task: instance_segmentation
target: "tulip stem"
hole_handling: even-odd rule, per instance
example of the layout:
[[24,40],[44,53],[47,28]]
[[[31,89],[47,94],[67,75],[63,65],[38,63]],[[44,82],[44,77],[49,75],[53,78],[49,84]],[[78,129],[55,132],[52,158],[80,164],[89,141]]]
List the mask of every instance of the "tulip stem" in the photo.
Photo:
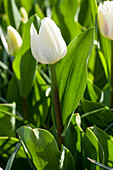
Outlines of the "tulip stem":
[[113,41],[111,39],[111,95],[110,104],[110,108],[113,108]]
[[21,96],[21,101],[22,107],[23,115],[26,120],[28,120],[28,108],[27,99]]
[[51,74],[52,85],[53,95],[54,104],[55,114],[56,120],[57,132],[58,144],[60,149],[61,149],[61,145],[65,142],[63,142],[63,137],[61,136],[63,128],[62,122],[62,118],[60,106],[59,94],[57,84],[56,73],[55,69],[55,65],[54,64],[50,64],[52,65],[49,65]]

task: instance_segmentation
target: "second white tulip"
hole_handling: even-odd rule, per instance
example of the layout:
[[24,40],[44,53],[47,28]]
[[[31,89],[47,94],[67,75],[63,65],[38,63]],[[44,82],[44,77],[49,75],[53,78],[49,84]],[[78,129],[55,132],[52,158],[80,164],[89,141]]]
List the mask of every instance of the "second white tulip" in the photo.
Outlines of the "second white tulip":
[[109,39],[113,40],[113,1],[104,1],[103,5],[102,3],[99,4],[98,11],[98,20],[100,31],[102,34],[104,36]]

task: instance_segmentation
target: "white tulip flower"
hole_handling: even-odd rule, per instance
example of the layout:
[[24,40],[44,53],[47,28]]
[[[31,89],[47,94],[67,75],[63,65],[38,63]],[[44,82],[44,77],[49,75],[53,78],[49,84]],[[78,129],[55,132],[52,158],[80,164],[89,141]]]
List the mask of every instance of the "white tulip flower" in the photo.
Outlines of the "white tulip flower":
[[17,30],[12,27],[12,26],[8,26],[7,29],[7,35],[8,47],[9,53],[13,56],[15,56],[20,48],[22,44],[22,39],[18,32],[16,31]]
[[30,31],[31,37],[31,50],[34,57],[38,62],[45,64],[53,64],[55,63],[65,56],[67,52],[67,49],[66,44],[61,34],[60,30],[57,26],[54,21],[49,18],[45,17],[41,22],[41,25],[39,30],[39,34],[37,34],[37,32],[33,24],[34,23],[32,23]]
[[113,1],[104,1],[103,5],[102,3],[99,4],[98,11],[98,20],[100,31],[101,32],[104,37],[105,35],[105,37],[110,39],[113,40]]

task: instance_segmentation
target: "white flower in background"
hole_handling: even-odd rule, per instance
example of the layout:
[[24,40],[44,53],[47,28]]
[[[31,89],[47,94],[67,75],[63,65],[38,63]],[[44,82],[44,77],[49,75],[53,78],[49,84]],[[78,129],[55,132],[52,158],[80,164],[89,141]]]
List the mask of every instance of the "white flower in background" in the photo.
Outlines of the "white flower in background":
[[99,4],[98,11],[98,20],[100,31],[102,34],[104,36],[112,40],[113,40],[113,1],[104,1],[103,5],[102,3]]
[[67,49],[65,41],[64,41],[59,28],[57,26],[54,21],[49,18],[45,17],[41,22],[40,30],[39,31],[39,35],[38,35],[36,30],[33,24],[34,23],[32,23],[30,31],[31,37],[31,50],[34,57],[38,62],[45,64],[53,64],[60,60],[60,59],[64,57],[67,52]]
[[28,20],[28,16],[27,12],[24,7],[22,7],[20,8],[20,12],[22,19],[22,20],[25,24]]
[[15,56],[20,48],[22,44],[22,39],[18,32],[16,31],[17,30],[12,27],[12,26],[8,26],[7,29],[7,37],[8,47],[9,53],[13,56]]

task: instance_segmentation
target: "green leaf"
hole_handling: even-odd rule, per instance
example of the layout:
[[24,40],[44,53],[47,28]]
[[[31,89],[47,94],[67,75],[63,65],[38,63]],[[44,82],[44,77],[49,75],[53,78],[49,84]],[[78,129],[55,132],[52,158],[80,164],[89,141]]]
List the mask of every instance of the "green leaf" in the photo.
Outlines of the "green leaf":
[[100,58],[105,72],[106,78],[108,79],[109,68],[108,67],[106,60],[101,51],[98,51],[99,55]]
[[27,97],[33,85],[34,77],[35,79],[36,67],[36,61],[33,57],[31,53],[31,52],[30,48],[23,56],[21,62],[20,69],[21,67],[21,73],[20,88],[20,92],[21,96],[26,97]]
[[70,166],[72,170],[74,170],[74,163],[73,158],[69,150],[62,146],[62,151],[60,152],[58,148],[57,144],[53,136],[47,131],[43,129],[33,129],[23,126],[18,129],[17,132],[21,139],[24,143],[29,152],[34,163],[37,169],[44,170],[42,169],[51,170],[49,169],[58,170],[69,169]]
[[95,134],[102,146],[105,154],[105,161],[104,165],[106,165],[112,167],[113,154],[112,150],[113,152],[112,148],[113,150],[113,138],[106,133],[102,130],[98,128],[95,126],[90,128],[93,133]]
[[20,81],[21,77],[21,72],[20,68],[21,60],[23,56],[24,54],[25,56],[25,54],[30,48],[30,32],[31,22],[32,24],[35,20],[36,21],[37,16],[35,15],[31,17],[25,25],[24,27],[23,34],[23,38],[22,36],[23,42],[22,47],[20,49],[18,53],[15,58],[14,62],[13,63],[13,69],[15,74],[18,80],[19,79]]
[[15,122],[16,124],[15,120],[15,116],[14,118],[15,114],[15,110],[16,106],[14,102],[13,104],[0,104],[0,135],[3,136],[15,136]]
[[40,17],[39,18],[43,19],[45,17],[38,3],[35,2],[35,10],[36,14]]
[[35,15],[31,17],[25,25],[23,33],[23,43],[21,48],[16,56],[16,57],[13,63],[13,69],[16,76],[19,81],[18,82],[20,90],[20,94],[25,98],[27,97],[32,87],[35,75],[36,67],[36,61],[32,55],[30,48],[30,29],[31,23],[32,23],[36,24],[36,20],[38,25],[39,21],[39,18]]
[[[73,114],[71,121],[71,122],[67,131],[66,130],[65,141],[65,145],[71,152],[73,156],[75,163],[75,169],[86,169],[87,166],[87,169],[95,170],[96,169],[96,165],[92,165],[87,159],[87,157],[90,157],[94,159],[99,159],[99,155],[97,155],[98,151],[96,147],[97,147],[97,141],[96,139],[96,143],[92,143],[88,137],[82,129],[81,126],[81,122],[79,114]],[[94,134],[92,137],[93,141],[95,139]]]
[[65,170],[63,169],[68,170],[70,169],[73,170],[75,169],[74,161],[72,155],[68,149],[66,147],[62,146],[61,153],[60,167],[61,170]]
[[61,103],[61,107],[63,123],[64,125],[66,122],[67,117],[70,115],[77,106],[80,100],[81,99],[85,89],[87,80],[87,70],[86,68],[88,56],[90,55],[93,46],[94,30],[93,28],[90,29],[84,32],[79,36],[72,41],[69,45],[67,49],[67,51],[68,51],[66,55],[60,62],[56,63],[56,71],[58,83],[59,93]]
[[16,5],[15,0],[4,0],[5,11],[8,17],[8,25],[11,25],[17,29],[19,28],[21,20],[21,16]]
[[25,25],[24,27],[23,34],[23,38],[22,36],[23,42],[22,46],[17,54],[13,63],[13,69],[15,74],[18,80],[19,79],[20,81],[21,77],[21,73],[20,66],[22,57],[30,48],[30,28],[32,21],[33,23],[34,17],[35,16],[31,17]]
[[106,63],[104,56],[100,55],[101,54],[99,50],[96,50],[95,66],[94,69],[94,84],[96,84],[99,88],[103,89],[103,88],[107,83],[106,70],[104,70],[108,68],[104,68],[108,66],[105,65]]
[[99,127],[103,129],[106,129],[112,122],[113,118],[113,114],[108,107],[102,104],[94,102],[88,101],[84,99],[83,99],[81,103],[82,109],[84,113],[84,115],[83,113],[81,117],[82,119],[82,123],[83,123],[85,127],[94,125],[94,124]]
[[[108,77],[107,72],[108,71],[107,64],[105,58],[102,54],[98,48],[98,47],[99,46],[95,45],[91,53],[88,64],[88,76],[91,81],[94,82],[95,85],[102,89],[104,89],[102,88],[106,85]],[[98,41],[97,43],[99,43]]]
[[95,26],[95,20],[97,12],[97,4],[96,0],[90,0],[92,1],[88,0],[84,0],[86,1],[82,1],[81,3],[79,15],[79,20],[80,24],[88,28],[88,27]]
[[[78,12],[80,5],[80,1],[76,0],[69,0],[71,1],[67,0],[63,0],[61,1],[60,2],[60,9],[65,23],[69,31],[70,35],[70,40],[71,42],[74,38],[75,37],[79,35],[82,31],[79,26],[79,24],[77,24],[78,18]],[[64,32],[65,31],[65,27],[63,25],[62,23],[61,27],[62,25],[62,29],[64,27]],[[76,22],[75,20],[76,18]]]
[[27,1],[27,4],[26,1],[27,0],[21,0],[21,4],[27,11],[28,13],[30,11],[33,5],[33,0],[31,0]]
[[38,169],[42,170],[46,168],[48,170],[52,169],[54,170],[58,169],[59,165],[59,159],[58,159],[60,155],[60,150],[59,152],[57,144],[54,138],[48,131],[41,129],[33,129],[26,127],[23,126],[17,130],[17,132],[21,138],[21,139],[24,143],[26,147],[30,153],[32,157],[34,163],[37,169]]
[[[48,86],[38,71],[37,69],[36,77],[34,81],[34,85],[28,97],[28,108],[29,116],[29,120],[32,121],[33,124],[37,126],[35,127],[40,127],[44,126],[45,122],[49,119],[51,115],[49,113],[50,101],[50,97],[48,97],[44,94],[46,94],[46,89],[47,91]],[[50,127],[50,123],[48,126]]]
[[[97,157],[96,161],[99,162],[103,163],[104,165],[105,157],[105,156],[103,148],[98,139],[95,135],[91,130],[90,128],[87,128],[86,133],[86,135],[93,145],[95,147],[96,151]],[[99,169],[98,165],[96,169]]]
[[67,45],[68,44],[70,43],[70,33],[65,22],[64,23],[64,18],[61,12],[60,6],[60,2],[62,1],[59,0],[55,0],[55,2],[53,2],[54,4],[52,7],[52,18],[55,22],[58,26],[59,25],[62,35]]
[[7,93],[7,101],[10,103],[14,101],[16,102],[16,107],[19,112],[22,113],[21,104],[21,100],[19,92],[19,88],[17,82],[16,76],[14,75],[13,75],[11,80],[9,82]]
[[94,102],[100,101],[101,103],[103,100],[103,95],[104,95],[102,90],[100,89],[88,78],[87,83],[87,84],[84,96],[85,99],[90,100]]
[[[109,77],[108,77],[110,80],[111,68],[111,41],[108,39],[102,36],[100,32],[99,33],[99,38],[98,36],[100,43],[100,50],[103,54],[105,61],[106,61],[108,74]],[[106,65],[104,65],[104,69],[105,69]],[[106,74],[106,69],[105,72]],[[101,55],[100,57],[102,57]]]

